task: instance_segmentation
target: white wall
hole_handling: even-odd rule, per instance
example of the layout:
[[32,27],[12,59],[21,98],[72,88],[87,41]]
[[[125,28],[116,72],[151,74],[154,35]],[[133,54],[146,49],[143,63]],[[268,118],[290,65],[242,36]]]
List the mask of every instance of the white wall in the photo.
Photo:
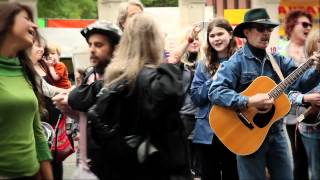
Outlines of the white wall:
[[[76,51],[77,52],[81,52],[86,51],[87,47],[87,43],[80,33],[81,29],[77,28],[44,28],[39,30],[40,32],[45,38],[48,42],[53,42],[61,46],[62,52],[62,57],[72,57],[72,53]],[[161,8],[145,8],[145,13],[149,14],[155,18],[159,24],[161,29],[170,36],[174,42],[179,35],[179,33],[183,32],[183,29],[180,29],[179,22],[180,22],[179,11],[178,7],[165,7]],[[212,12],[212,7],[205,7],[205,17],[203,21],[208,21],[212,16],[213,10]]]

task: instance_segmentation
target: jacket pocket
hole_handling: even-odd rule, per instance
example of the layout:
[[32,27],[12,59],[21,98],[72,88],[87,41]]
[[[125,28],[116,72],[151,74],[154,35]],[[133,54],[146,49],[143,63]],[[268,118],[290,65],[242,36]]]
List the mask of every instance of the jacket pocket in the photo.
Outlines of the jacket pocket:
[[242,73],[241,74],[239,82],[240,84],[241,89],[240,87],[241,91],[242,91],[249,86],[252,82],[253,81],[259,76],[257,73],[253,72],[244,72]]
[[200,107],[198,112],[195,117],[198,119],[205,119],[207,116],[210,110],[210,107],[208,103],[207,105]]

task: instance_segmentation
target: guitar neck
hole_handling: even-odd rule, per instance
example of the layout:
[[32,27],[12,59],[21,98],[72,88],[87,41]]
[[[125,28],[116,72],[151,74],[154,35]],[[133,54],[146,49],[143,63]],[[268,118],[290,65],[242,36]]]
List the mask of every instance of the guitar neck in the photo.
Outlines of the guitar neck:
[[293,83],[301,76],[302,76],[304,72],[308,70],[312,65],[313,63],[313,61],[310,57],[308,60],[295,70],[289,75],[281,82],[274,88],[268,93],[269,97],[271,97],[275,99],[283,93],[287,87],[288,87]]

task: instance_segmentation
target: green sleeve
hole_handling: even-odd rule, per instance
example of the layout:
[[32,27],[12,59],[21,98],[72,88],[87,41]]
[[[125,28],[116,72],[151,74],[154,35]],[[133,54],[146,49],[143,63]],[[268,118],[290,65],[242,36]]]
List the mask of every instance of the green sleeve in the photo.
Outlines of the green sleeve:
[[45,137],[43,129],[41,125],[40,116],[37,112],[33,123],[34,133],[36,145],[37,157],[39,161],[40,162],[46,160],[50,160],[52,159],[51,152],[49,149],[49,146],[47,141]]

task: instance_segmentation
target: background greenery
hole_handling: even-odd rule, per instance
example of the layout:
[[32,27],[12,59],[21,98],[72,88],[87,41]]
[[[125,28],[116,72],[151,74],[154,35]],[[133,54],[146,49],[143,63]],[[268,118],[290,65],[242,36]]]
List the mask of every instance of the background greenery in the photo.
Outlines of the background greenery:
[[97,3],[96,5],[97,0],[38,0],[38,5],[37,3],[39,17],[50,18],[61,18],[80,19],[93,19],[97,18]]
[[[97,0],[38,0],[38,11],[39,17],[48,18],[57,18],[78,19],[96,19],[97,17]],[[141,0],[145,7],[174,7],[178,6],[178,0]]]
[[178,0],[141,0],[142,3],[147,7],[177,7],[178,5]]

